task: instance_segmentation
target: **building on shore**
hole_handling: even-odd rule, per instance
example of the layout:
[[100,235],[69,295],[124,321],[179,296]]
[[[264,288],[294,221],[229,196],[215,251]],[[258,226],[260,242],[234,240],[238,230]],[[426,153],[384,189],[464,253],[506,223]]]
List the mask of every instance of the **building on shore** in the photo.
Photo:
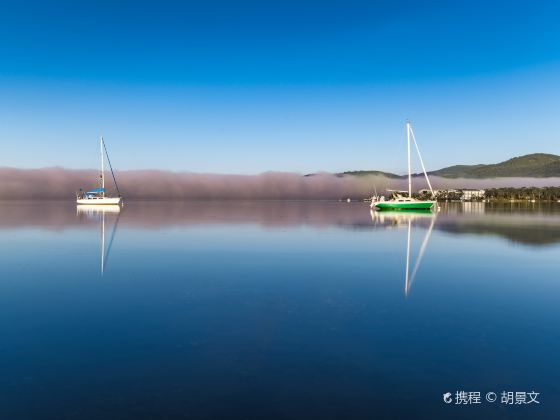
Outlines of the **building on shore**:
[[461,200],[464,201],[482,200],[485,196],[485,190],[481,189],[464,189],[460,191],[462,191],[462,195]]

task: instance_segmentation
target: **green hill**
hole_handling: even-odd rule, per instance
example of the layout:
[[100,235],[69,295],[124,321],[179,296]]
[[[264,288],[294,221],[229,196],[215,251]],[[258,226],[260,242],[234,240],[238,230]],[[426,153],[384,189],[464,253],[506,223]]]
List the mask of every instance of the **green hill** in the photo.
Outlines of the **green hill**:
[[495,164],[463,165],[457,165],[430,172],[432,175],[450,178],[456,178],[460,177],[469,178],[484,178],[507,177],[535,177],[539,178],[560,176],[560,156],[550,154],[538,153],[513,158],[503,162]]
[[395,179],[402,178],[402,176],[391,173],[381,171],[371,170],[361,170],[357,171],[347,171],[336,175],[344,176],[342,175],[361,176],[372,176],[370,175],[379,176],[383,176],[389,178],[393,178]]
[[[434,171],[428,172],[431,175],[447,178],[476,178],[481,179],[485,178],[508,177],[532,177],[537,178],[560,177],[560,156],[551,154],[536,153],[527,155],[516,157],[500,163],[494,164],[460,165],[455,165]],[[381,175],[390,178],[404,178],[407,176],[401,176],[390,173],[373,171],[349,171],[339,175],[351,175],[355,176],[376,175]],[[423,174],[416,174],[413,176],[419,176]]]

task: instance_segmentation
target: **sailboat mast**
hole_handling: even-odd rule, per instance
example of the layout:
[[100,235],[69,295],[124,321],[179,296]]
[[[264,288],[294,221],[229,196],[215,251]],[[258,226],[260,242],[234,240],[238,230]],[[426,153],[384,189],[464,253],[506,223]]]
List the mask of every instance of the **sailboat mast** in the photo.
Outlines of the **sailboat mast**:
[[412,198],[412,193],[411,172],[411,154],[410,133],[410,123],[408,120],[406,124],[407,132],[407,137],[408,167],[408,189],[409,197]]
[[104,197],[105,195],[105,190],[104,171],[104,157],[103,142],[103,138],[101,135],[100,140],[100,145],[101,165],[101,188],[103,189],[102,194]]

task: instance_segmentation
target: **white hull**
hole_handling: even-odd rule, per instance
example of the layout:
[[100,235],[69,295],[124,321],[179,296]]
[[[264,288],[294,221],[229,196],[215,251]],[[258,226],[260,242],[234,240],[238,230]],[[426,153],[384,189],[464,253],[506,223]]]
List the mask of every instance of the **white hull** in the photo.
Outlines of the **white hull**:
[[121,209],[121,205],[111,205],[113,204],[105,205],[99,205],[81,204],[76,207],[78,214],[93,215],[106,214],[116,214],[120,213]]
[[120,205],[122,200],[121,197],[93,197],[91,198],[81,198],[77,199],[77,205],[93,205],[95,206],[100,205]]

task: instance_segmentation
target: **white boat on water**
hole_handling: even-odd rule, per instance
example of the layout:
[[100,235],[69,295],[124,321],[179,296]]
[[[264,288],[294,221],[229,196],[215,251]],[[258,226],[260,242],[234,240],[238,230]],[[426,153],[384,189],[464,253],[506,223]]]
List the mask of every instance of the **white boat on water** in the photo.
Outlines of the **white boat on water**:
[[415,211],[420,210],[431,211],[434,206],[437,207],[436,200],[420,200],[413,198],[412,193],[412,180],[411,157],[411,139],[413,140],[424,174],[426,181],[431,192],[432,199],[434,196],[434,192],[432,187],[417,143],[410,123],[408,120],[406,123],[408,158],[408,191],[387,190],[392,192],[392,197],[390,200],[382,201],[372,201],[371,207],[380,210],[388,210],[393,211],[397,210],[402,211]]
[[[103,138],[104,137],[100,137],[100,154],[101,162],[100,187],[84,192],[81,189],[76,195],[76,201],[78,205],[84,205],[93,206],[102,205],[117,206],[122,204],[122,198],[118,186]],[[117,197],[111,197],[107,195],[105,186],[104,165],[104,158],[106,154],[107,160],[118,195]]]
[[97,190],[93,190],[86,192],[83,198],[77,197],[77,204],[82,205],[119,205],[123,202],[121,197],[105,197],[95,192],[99,190],[98,188]]

